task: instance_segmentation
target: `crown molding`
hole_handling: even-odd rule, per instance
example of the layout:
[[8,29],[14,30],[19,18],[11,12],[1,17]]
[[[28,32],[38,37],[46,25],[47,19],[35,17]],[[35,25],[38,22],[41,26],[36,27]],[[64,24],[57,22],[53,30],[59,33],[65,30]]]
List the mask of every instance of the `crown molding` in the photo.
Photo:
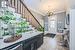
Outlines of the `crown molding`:
[[[28,7],[30,11],[32,11],[40,15],[45,16],[47,16],[45,14],[41,13],[41,12],[29,7]],[[63,11],[54,12],[52,13],[57,14],[62,13],[67,11],[65,10],[61,10]]]

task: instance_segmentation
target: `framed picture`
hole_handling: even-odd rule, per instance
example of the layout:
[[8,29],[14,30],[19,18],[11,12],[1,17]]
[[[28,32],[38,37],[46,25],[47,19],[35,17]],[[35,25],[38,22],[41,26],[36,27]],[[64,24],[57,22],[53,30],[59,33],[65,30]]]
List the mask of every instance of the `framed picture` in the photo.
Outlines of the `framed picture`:
[[66,19],[66,24],[69,25],[70,23],[70,15],[68,13]]

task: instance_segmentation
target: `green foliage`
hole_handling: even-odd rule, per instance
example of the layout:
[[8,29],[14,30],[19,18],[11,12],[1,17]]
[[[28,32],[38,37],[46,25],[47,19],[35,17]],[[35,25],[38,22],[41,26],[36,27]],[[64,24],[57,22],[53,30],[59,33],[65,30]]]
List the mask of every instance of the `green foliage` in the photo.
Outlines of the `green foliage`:
[[[2,16],[0,16],[0,20],[4,21],[4,22],[6,22],[6,24],[14,24],[16,26],[15,31],[17,35],[22,33],[22,32],[27,32],[31,30],[27,30],[27,28],[28,28],[29,24],[25,20],[22,20],[20,19],[20,21],[17,19],[17,17],[14,15],[14,13],[11,12],[11,11],[6,10]],[[8,35],[8,34],[11,34],[8,32],[8,33],[5,32],[4,35]],[[18,20],[18,21],[17,20]],[[40,30],[40,29],[39,30]],[[5,30],[4,30],[5,31]]]
[[43,32],[44,31],[44,27],[38,27],[39,28],[36,30],[41,31]]
[[4,15],[0,16],[0,19],[6,22],[10,21],[11,20],[15,20],[16,19],[13,14],[13,13],[8,12],[10,11],[5,11]]

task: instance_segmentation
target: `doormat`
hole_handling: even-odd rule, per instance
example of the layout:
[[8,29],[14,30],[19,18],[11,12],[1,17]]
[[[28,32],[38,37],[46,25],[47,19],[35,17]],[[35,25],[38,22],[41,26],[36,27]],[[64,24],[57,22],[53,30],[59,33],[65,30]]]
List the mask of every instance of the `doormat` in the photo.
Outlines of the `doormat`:
[[45,37],[49,37],[54,38],[56,34],[51,33],[47,33],[45,36]]

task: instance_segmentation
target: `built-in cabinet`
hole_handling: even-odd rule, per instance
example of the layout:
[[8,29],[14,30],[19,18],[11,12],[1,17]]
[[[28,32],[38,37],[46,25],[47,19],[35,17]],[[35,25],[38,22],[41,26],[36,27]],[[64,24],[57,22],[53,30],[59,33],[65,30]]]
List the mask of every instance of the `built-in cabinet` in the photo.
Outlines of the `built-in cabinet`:
[[38,35],[30,38],[26,40],[19,42],[7,47],[0,49],[1,50],[37,50],[43,43],[43,33],[42,33]]
[[40,35],[33,37],[25,41],[24,42],[24,48],[22,49],[27,50],[37,50],[37,48],[39,48],[43,43],[43,34],[40,34]]

